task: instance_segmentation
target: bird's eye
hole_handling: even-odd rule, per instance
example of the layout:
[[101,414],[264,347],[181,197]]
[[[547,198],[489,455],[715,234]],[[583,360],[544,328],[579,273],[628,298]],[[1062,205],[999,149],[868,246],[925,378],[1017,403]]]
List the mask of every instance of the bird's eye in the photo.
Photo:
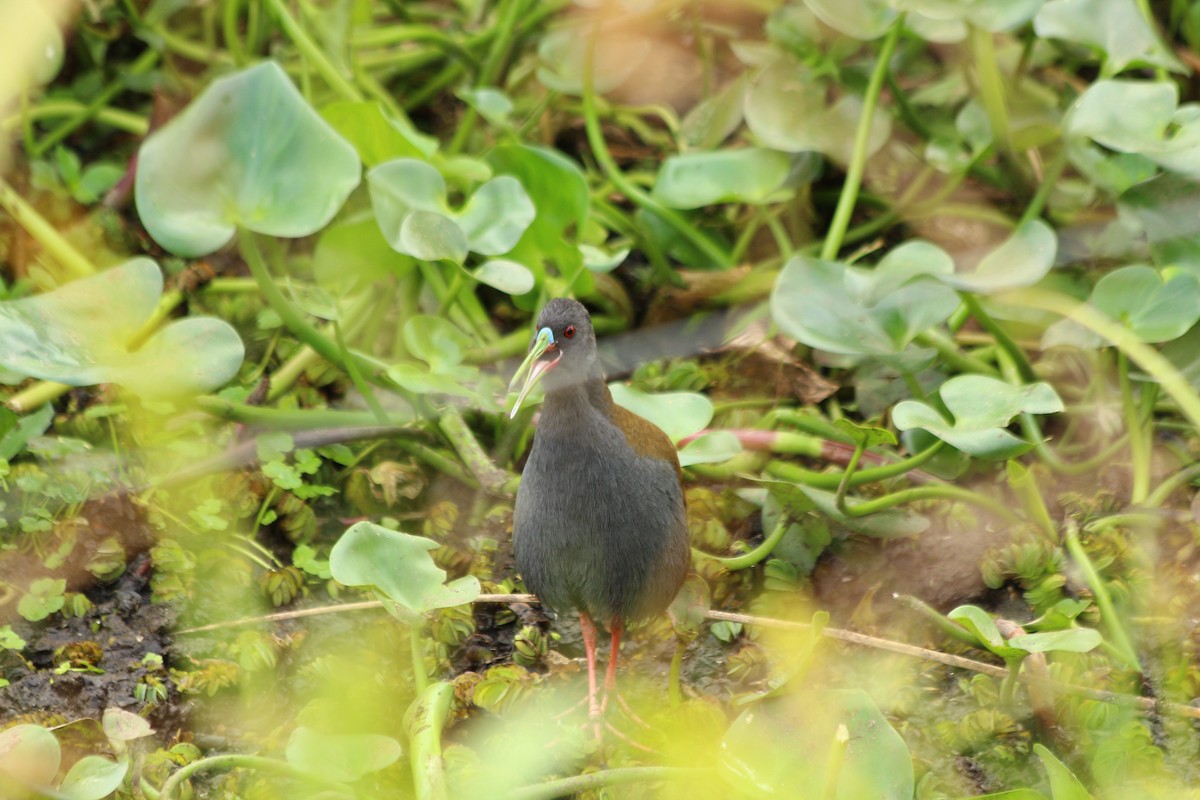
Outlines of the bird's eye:
[[564,337],[571,339],[575,334],[576,330],[573,325],[568,325],[563,332]]

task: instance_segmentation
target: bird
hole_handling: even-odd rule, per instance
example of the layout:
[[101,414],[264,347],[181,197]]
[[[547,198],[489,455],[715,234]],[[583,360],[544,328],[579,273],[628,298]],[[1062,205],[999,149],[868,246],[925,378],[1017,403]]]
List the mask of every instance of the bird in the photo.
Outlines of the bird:
[[[540,312],[529,353],[513,377],[512,387],[525,379],[510,416],[514,418],[532,387],[544,384],[545,399],[515,500],[513,524],[514,561],[527,586],[551,611],[577,610],[588,663],[588,713],[597,730],[610,695],[615,695],[619,648],[626,624],[659,615],[670,605],[688,574],[691,562],[681,467],[674,443],[658,426],[616,404],[605,382],[598,358],[595,332],[587,309],[574,299],[552,298]],[[608,629],[611,640],[602,703],[597,692],[597,621]]]

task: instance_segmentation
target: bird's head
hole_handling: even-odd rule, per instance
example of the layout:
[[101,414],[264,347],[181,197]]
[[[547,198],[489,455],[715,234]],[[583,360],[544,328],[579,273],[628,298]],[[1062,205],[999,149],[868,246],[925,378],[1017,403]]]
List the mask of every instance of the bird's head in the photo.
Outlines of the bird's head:
[[595,335],[589,314],[584,306],[577,301],[565,298],[554,298],[542,309],[536,324],[536,332],[527,356],[514,375],[510,388],[525,379],[510,417],[514,417],[528,393],[535,385],[544,380],[548,391],[584,381],[591,375],[597,356]]

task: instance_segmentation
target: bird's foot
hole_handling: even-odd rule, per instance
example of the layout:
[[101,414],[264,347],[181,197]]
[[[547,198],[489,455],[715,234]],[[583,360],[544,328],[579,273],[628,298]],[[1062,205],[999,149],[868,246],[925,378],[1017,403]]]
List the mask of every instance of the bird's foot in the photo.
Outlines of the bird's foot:
[[652,748],[633,739],[614,726],[609,722],[605,721],[605,726],[608,732],[628,745],[633,748],[649,754],[657,754],[657,751]]
[[651,725],[643,720],[630,706],[619,691],[614,687],[605,687],[605,692],[600,707],[601,715],[606,713],[608,704],[610,697],[615,697],[616,702],[619,709],[626,718],[637,726],[647,729],[652,729]]

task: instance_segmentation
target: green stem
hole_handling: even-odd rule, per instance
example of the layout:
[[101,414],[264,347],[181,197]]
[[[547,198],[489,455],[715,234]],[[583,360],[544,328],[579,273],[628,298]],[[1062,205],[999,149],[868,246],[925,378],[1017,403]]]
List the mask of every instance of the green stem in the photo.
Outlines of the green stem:
[[1133,506],[1142,504],[1149,494],[1151,475],[1151,456],[1149,439],[1133,391],[1132,382],[1129,376],[1129,361],[1124,352],[1118,351],[1117,356],[1118,376],[1123,408],[1128,434],[1132,474],[1130,502]]
[[391,385],[385,378],[386,366],[353,352],[344,351],[307,321],[302,312],[290,303],[275,284],[268,270],[258,243],[256,234],[243,230],[240,237],[242,255],[269,306],[278,313],[286,328],[294,335],[326,360],[344,370],[347,359],[354,359],[366,378],[374,384]]
[[442,800],[448,796],[443,763],[441,737],[455,693],[454,685],[447,681],[437,681],[424,688],[405,714],[405,728],[409,736],[410,761],[417,800]]
[[939,499],[955,500],[972,504],[996,514],[1012,524],[1020,524],[1024,521],[1003,504],[984,495],[954,486],[946,485],[932,485],[912,488],[869,500],[862,501],[844,509],[848,516],[865,516],[897,505],[924,500]]
[[589,39],[585,60],[582,103],[586,133],[593,155],[602,171],[615,188],[640,207],[658,217],[704,255],[711,266],[728,267],[732,265],[730,255],[721,247],[696,229],[674,210],[664,207],[629,180],[621,171],[608,150],[601,128],[597,111],[593,77],[597,30]]
[[942,359],[958,372],[976,373],[992,377],[998,377],[998,372],[994,367],[976,357],[962,351],[954,340],[937,329],[930,329],[916,338],[917,343],[934,348]]
[[503,800],[553,800],[557,798],[578,795],[585,792],[623,784],[684,780],[711,783],[716,774],[716,770],[705,768],[671,767],[652,767],[625,767],[549,781],[540,784],[519,788],[502,795]]
[[857,444],[849,462],[844,471],[836,492],[835,501],[835,506],[840,510],[845,512],[845,499],[847,490],[850,486],[850,482],[858,466],[865,448],[865,440]]
[[837,728],[827,757],[825,776],[820,800],[836,800],[844,761],[850,738],[848,729],[844,723],[840,723]]
[[[848,488],[896,477],[914,469],[930,459],[945,445],[940,440],[921,452],[895,463],[856,471],[848,482]],[[836,490],[844,479],[843,473],[821,473],[781,461],[770,461],[766,467],[765,472],[773,477],[822,489]]]
[[1050,541],[1058,543],[1058,529],[1050,515],[1032,471],[1014,459],[1007,463],[1007,474],[1009,483],[1014,492],[1021,501],[1026,513],[1042,531]]
[[851,158],[838,203],[821,251],[821,259],[827,261],[835,259],[841,246],[853,212],[862,180],[870,137],[874,113],[887,72],[890,60],[903,27],[904,16],[902,13],[892,24],[883,42],[863,100],[863,106],[855,136]]
[[[195,398],[194,403],[203,412],[225,420],[270,430],[299,431],[327,428],[350,428],[375,426],[380,423],[375,414],[369,411],[350,411],[330,409],[284,409],[244,404],[209,395]],[[392,413],[385,420],[386,424],[400,427],[412,423],[412,415]]]
[[71,278],[83,278],[94,274],[98,271],[89,260],[64,238],[53,225],[43,217],[19,195],[13,187],[0,176],[0,207],[10,215],[16,223],[20,226],[42,246],[49,256],[63,268]]
[[[0,132],[7,133],[21,126],[23,122],[62,117],[71,117],[85,112],[89,106],[76,101],[61,99],[43,101],[8,118],[0,121]],[[96,121],[122,131],[141,137],[148,133],[149,123],[145,117],[122,109],[104,107],[96,110],[92,117]],[[33,144],[28,147],[32,150]]]
[[1012,153],[1012,145],[1008,114],[1006,106],[1003,80],[996,59],[992,32],[971,25],[969,36],[969,41],[974,63],[979,79],[980,98],[984,107],[994,139],[998,144],[1002,152]]
[[1141,666],[1132,642],[1118,613],[1105,584],[1083,547],[1078,536],[1078,525],[1072,520],[1068,520],[1065,532],[1067,550],[1084,576],[1085,581],[1092,590],[1094,599],[1100,611],[1102,621],[1108,630],[1114,648],[1128,667],[1141,672]]
[[222,26],[223,36],[226,47],[231,53],[234,63],[240,67],[246,63],[246,54],[239,33],[239,16],[242,0],[222,0]]
[[[523,0],[504,0],[504,4],[500,11],[497,32],[475,85],[481,87],[491,86],[496,82],[502,66],[509,54],[516,25],[525,4]],[[468,106],[451,142],[448,146],[448,153],[452,155],[461,152],[470,136],[479,115],[474,106]]]
[[692,552],[698,556],[716,561],[721,564],[729,571],[736,571],[748,568],[757,564],[770,555],[790,526],[789,518],[781,515],[770,535],[758,546],[751,551],[737,556],[729,557],[723,557],[715,556],[693,548]]
[[1062,147],[1044,174],[1037,190],[1018,223],[1023,224],[1041,216],[1050,195],[1056,186],[1067,162],[1067,147]]
[[1023,382],[1028,383],[1036,382],[1037,377],[1026,355],[1022,349],[1003,328],[984,310],[978,297],[970,293],[961,293],[961,297],[963,302],[977,322],[994,337],[998,346],[1011,358]]
[[70,391],[73,387],[63,384],[50,381],[39,381],[9,397],[4,404],[13,411],[19,414],[26,413],[54,400]]
[[336,93],[346,100],[360,102],[364,99],[362,93],[340,73],[323,51],[288,11],[283,0],[265,0],[286,34],[292,41],[300,52]]
[[169,777],[162,787],[159,796],[160,800],[172,800],[184,781],[198,772],[216,769],[239,768],[248,768],[281,774],[300,781],[318,784],[346,796],[354,796],[354,791],[349,786],[314,773],[297,768],[286,762],[257,756],[230,754],[204,758],[182,767]]
[[439,427],[453,446],[470,471],[487,491],[500,494],[510,478],[508,473],[496,467],[476,439],[466,422],[457,409],[452,408],[445,411],[439,420]]
[[1145,499],[1143,506],[1150,508],[1156,508],[1162,505],[1172,492],[1185,483],[1200,475],[1200,464],[1193,464],[1177,472],[1166,479]]

